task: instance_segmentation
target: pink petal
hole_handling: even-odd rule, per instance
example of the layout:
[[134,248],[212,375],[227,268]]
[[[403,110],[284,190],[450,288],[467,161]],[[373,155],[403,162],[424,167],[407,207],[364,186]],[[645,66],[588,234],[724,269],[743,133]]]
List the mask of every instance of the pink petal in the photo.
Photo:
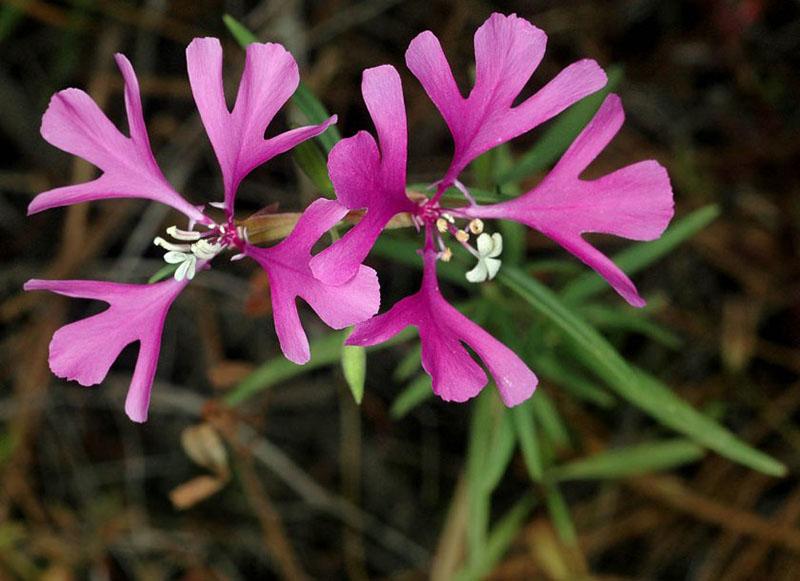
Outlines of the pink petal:
[[599,233],[612,234],[635,240],[653,240],[661,235],[673,216],[673,194],[666,170],[653,160],[636,163],[594,180],[581,180],[580,175],[605,147],[619,130],[625,118],[618,95],[609,95],[593,119],[576,139],[549,175],[534,189],[515,199],[495,205],[464,208],[462,214],[467,217],[502,218],[520,222],[538,230],[560,244],[600,274],[633,306],[643,306],[644,302],[628,277],[605,256],[580,237],[584,233]]
[[434,392],[444,400],[462,402],[476,396],[486,384],[487,378],[483,370],[469,354],[463,345],[470,346],[482,360],[494,378],[502,399],[507,406],[517,405],[531,396],[538,382],[537,378],[518,356],[449,304],[440,293],[436,276],[436,252],[427,250],[424,257],[424,271],[422,287],[419,292],[400,301],[387,312],[357,325],[347,344],[366,346],[384,342],[409,325],[418,327],[422,348],[422,365],[431,376]]
[[222,48],[217,38],[195,38],[187,48],[186,55],[192,93],[221,168],[224,183],[226,212],[232,216],[236,191],[241,181],[253,169],[301,142],[320,134],[335,120],[335,116],[320,125],[299,128],[265,140],[266,129],[278,111],[293,94],[299,83],[298,67],[293,57],[281,45],[253,43],[247,47],[245,65],[233,111],[229,111],[225,99],[222,74]]
[[250,245],[246,245],[246,253],[264,268],[269,278],[275,327],[283,353],[290,360],[299,364],[307,363],[310,356],[308,340],[299,318],[296,303],[297,296],[305,300],[325,323],[335,329],[341,329],[370,318],[378,311],[380,299],[377,275],[373,269],[361,265],[354,276],[344,284],[336,286],[326,284],[315,278],[309,266],[311,247],[347,213],[347,209],[335,201],[319,199],[309,206],[301,217],[292,233],[282,242],[270,248],[258,248]]
[[75,280],[39,280],[33,279],[24,284],[24,290],[46,290],[70,297],[105,301],[110,307],[98,314],[64,326],[55,333],[50,344],[49,366],[55,375],[88,386],[99,384],[105,379],[112,364],[127,345],[139,340],[140,346],[135,369],[126,401],[126,413],[135,422],[146,422],[148,405],[159,354],[161,338],[165,317],[172,303],[189,282],[172,280],[150,285],[137,285]]
[[581,61],[570,66],[538,92],[516,107],[511,106],[544,56],[546,34],[526,20],[515,15],[507,16],[495,13],[476,32],[474,42],[476,61],[476,83],[466,99],[460,93],[439,42],[430,31],[424,32],[412,40],[406,53],[407,65],[419,80],[447,123],[455,142],[454,156],[443,182],[450,185],[470,162],[484,152],[528,131],[554,116],[585,96],[601,88],[606,82],[606,75],[594,61]]
[[28,215],[51,208],[101,199],[118,198],[144,198],[160,202],[179,210],[192,220],[205,223],[209,221],[204,214],[175,191],[163,175],[152,153],[144,122],[138,83],[132,67],[124,56],[117,54],[116,59],[125,82],[125,101],[131,138],[123,136],[87,94],[79,89],[67,89],[54,94],[42,119],[41,133],[45,140],[62,150],[87,160],[104,172],[100,178],[87,183],[58,188],[40,194],[29,204]]
[[363,71],[362,95],[376,127],[381,151],[370,134],[361,132],[336,144],[329,155],[328,168],[339,201],[350,209],[366,208],[367,212],[363,220],[349,231],[337,242],[311,259],[311,268],[315,276],[326,283],[340,285],[353,278],[386,224],[399,212],[412,211],[417,207],[406,195],[406,143],[407,135],[405,110],[400,77],[393,67],[386,65]]

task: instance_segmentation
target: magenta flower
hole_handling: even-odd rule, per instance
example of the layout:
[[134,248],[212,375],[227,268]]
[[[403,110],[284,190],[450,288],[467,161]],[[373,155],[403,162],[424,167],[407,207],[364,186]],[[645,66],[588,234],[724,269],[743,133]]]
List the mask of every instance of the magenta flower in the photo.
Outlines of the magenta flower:
[[308,342],[297,313],[296,297],[304,298],[328,325],[340,329],[364,320],[378,312],[379,288],[375,271],[359,265],[353,278],[337,288],[315,280],[308,265],[312,245],[348,211],[336,201],[318,200],[303,214],[289,238],[269,249],[258,248],[248,243],[246,231],[233,221],[236,189],[248,173],[271,158],[324,131],[336,117],[321,124],[295,129],[265,140],[264,134],[269,123],[297,88],[299,82],[298,67],[292,56],[278,44],[253,44],[248,47],[245,66],[233,112],[226,107],[222,81],[222,48],[217,38],[195,39],[187,49],[188,70],[193,94],[222,171],[224,186],[224,221],[217,223],[200,208],[189,203],[166,181],[153,156],[145,128],[138,83],[130,63],[121,55],[115,56],[125,82],[125,99],[131,136],[122,135],[86,93],[72,88],[56,93],[44,115],[41,133],[54,146],[90,161],[104,172],[93,182],[59,188],[38,195],[29,206],[29,215],[53,207],[107,198],[145,198],[167,204],[188,217],[189,229],[167,228],[174,243],[159,237],[153,242],[167,250],[164,261],[177,265],[173,280],[150,285],[119,284],[94,281],[27,281],[25,290],[46,290],[73,297],[104,301],[110,307],[99,314],[60,328],[50,344],[49,364],[54,374],[87,386],[101,383],[123,348],[137,340],[141,345],[126,403],[126,412],[133,421],[145,422],[158,358],[164,321],[171,304],[197,272],[208,268],[212,260],[227,249],[237,252],[232,260],[252,256],[266,271],[270,280],[275,324],[281,348],[288,359],[301,365],[309,360]]
[[[526,20],[494,13],[475,33],[476,82],[467,99],[461,95],[437,38],[430,32],[421,33],[411,43],[406,54],[407,63],[445,119],[456,143],[452,162],[430,198],[417,204],[406,196],[406,121],[400,77],[391,65],[365,70],[361,91],[377,131],[380,149],[371,135],[363,131],[338,143],[330,153],[329,170],[339,201],[350,209],[366,208],[365,218],[338,241],[311,260],[311,269],[323,282],[340,283],[352,277],[388,221],[398,212],[408,212],[425,233],[423,283],[420,292],[397,303],[388,312],[358,325],[348,341],[356,346],[380,343],[410,324],[418,327],[422,344],[424,369],[432,376],[434,391],[446,400],[463,401],[477,394],[487,379],[461,343],[469,345],[493,375],[505,405],[514,405],[531,396],[538,379],[517,356],[449,306],[439,293],[436,278],[436,259],[449,260],[450,254],[442,236],[452,234],[479,262],[466,276],[471,283],[493,278],[499,269],[502,237],[485,233],[483,219],[500,218],[521,222],[547,235],[596,270],[633,306],[644,305],[632,282],[609,259],[580,237],[585,232],[610,233],[638,240],[653,240],[663,232],[673,213],[672,191],[666,171],[655,161],[640,162],[593,181],[581,180],[579,176],[617,132],[624,118],[618,96],[611,95],[544,181],[530,192],[507,202],[487,206],[477,205],[458,178],[463,169],[477,156],[539,125],[605,84],[606,75],[594,61],[585,60],[572,64],[531,97],[516,106],[511,106],[544,55],[546,35]],[[468,204],[445,208],[441,195],[453,185],[463,192]],[[477,236],[477,249],[467,243],[471,234]],[[457,220],[468,220],[468,227],[458,228]]]

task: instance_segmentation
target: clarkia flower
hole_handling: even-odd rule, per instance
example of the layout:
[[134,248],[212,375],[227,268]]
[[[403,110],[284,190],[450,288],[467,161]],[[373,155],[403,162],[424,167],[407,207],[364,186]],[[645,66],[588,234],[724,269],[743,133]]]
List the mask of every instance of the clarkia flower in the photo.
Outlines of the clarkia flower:
[[223,208],[224,220],[218,223],[201,208],[191,204],[172,188],[155,161],[146,132],[138,83],[130,62],[122,55],[115,56],[125,82],[125,102],[131,137],[122,135],[87,94],[75,88],[56,93],[44,115],[41,132],[46,140],[57,147],[91,162],[104,173],[92,182],[54,189],[38,195],[29,205],[29,214],[60,206],[106,198],[145,198],[166,204],[183,213],[188,219],[188,229],[167,228],[169,240],[158,236],[153,243],[166,249],[165,262],[177,265],[173,279],[150,285],[70,280],[29,280],[25,290],[46,290],[72,297],[103,301],[110,307],[99,314],[58,329],[51,342],[49,360],[52,373],[87,386],[101,383],[123,348],[136,341],[140,342],[138,358],[124,408],[131,420],[145,422],[159,353],[163,325],[169,308],[196,273],[208,268],[212,260],[223,251],[236,251],[232,260],[251,256],[268,274],[273,301],[273,314],[280,345],[287,358],[301,365],[309,360],[308,342],[297,313],[296,296],[305,299],[327,324],[337,329],[350,326],[378,312],[379,290],[376,273],[368,267],[358,266],[354,277],[335,288],[314,278],[308,265],[312,245],[348,212],[346,208],[333,200],[317,200],[304,212],[290,236],[272,248],[257,248],[248,242],[246,229],[236,224],[234,216],[235,195],[242,180],[257,166],[326,130],[336,117],[321,124],[297,128],[265,140],[264,134],[268,125],[299,84],[298,67],[293,57],[279,44],[250,44],[233,111],[226,106],[222,75],[222,47],[216,38],[195,39],[186,50],[191,90],[220,165],[224,187],[224,202],[212,205]]
[[[451,257],[443,237],[448,233],[474,255],[479,264],[466,274],[469,281],[477,282],[493,278],[500,266],[501,236],[483,233],[484,219],[499,218],[522,222],[553,239],[597,271],[633,306],[644,305],[632,282],[608,258],[580,237],[584,232],[604,232],[639,240],[657,239],[673,214],[672,192],[666,171],[655,161],[640,162],[594,180],[582,180],[579,176],[618,131],[624,118],[619,98],[611,94],[548,176],[537,187],[515,199],[492,205],[477,205],[458,176],[475,157],[543,123],[605,84],[607,77],[595,61],[583,60],[569,66],[532,96],[513,107],[513,103],[545,54],[546,35],[526,20],[494,13],[475,33],[476,80],[468,98],[462,97],[438,40],[431,32],[424,32],[411,41],[405,61],[445,119],[455,143],[452,161],[430,197],[418,202],[406,196],[406,121],[400,77],[392,66],[380,66],[363,72],[362,94],[377,131],[378,143],[365,131],[338,143],[329,156],[329,171],[339,201],[350,209],[367,209],[363,219],[338,241],[311,260],[311,271],[324,282],[341,283],[352,277],[388,221],[399,212],[407,212],[424,233],[422,290],[394,305],[388,312],[358,325],[348,341],[352,345],[371,345],[386,340],[410,324],[419,328],[425,370],[432,376],[434,391],[446,400],[463,401],[479,393],[487,378],[462,345],[470,346],[493,375],[505,405],[515,405],[532,395],[538,379],[516,355],[450,306],[440,294],[436,280],[436,260]],[[461,190],[468,204],[446,207],[441,196],[451,185]],[[468,243],[470,234],[478,235],[476,250]],[[467,222],[466,228],[458,228],[459,219]]]

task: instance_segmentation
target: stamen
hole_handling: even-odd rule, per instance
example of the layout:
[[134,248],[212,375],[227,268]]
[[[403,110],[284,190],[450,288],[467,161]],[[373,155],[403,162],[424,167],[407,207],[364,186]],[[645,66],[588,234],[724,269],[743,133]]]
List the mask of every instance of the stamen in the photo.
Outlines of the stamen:
[[191,245],[191,253],[202,260],[209,260],[213,258],[223,250],[226,247],[217,243],[208,242],[207,240],[202,239]]
[[481,234],[484,229],[484,224],[481,219],[476,218],[469,222],[469,229],[472,234],[477,235]]
[[469,234],[465,231],[461,229],[458,229],[455,234],[455,238],[460,242],[462,243],[466,243],[469,239]]
[[174,225],[167,228],[166,232],[173,238],[177,240],[188,241],[194,241],[199,240],[201,236],[201,232],[181,230]]
[[445,218],[441,217],[436,220],[436,225],[437,229],[440,233],[444,233],[448,231],[448,224]]
[[452,183],[464,196],[472,207],[473,206],[478,205],[476,201],[471,195],[468,190],[464,185],[464,184],[457,180]]
[[190,252],[190,246],[185,244],[175,244],[167,241],[160,237],[156,237],[153,242],[155,245],[165,249],[169,251],[182,252]]
[[225,209],[225,202],[209,202],[209,205],[215,208],[220,209]]
[[450,248],[449,247],[445,247],[443,251],[442,251],[440,255],[440,259],[444,262],[448,262],[451,260],[452,256],[452,252]]
[[246,254],[244,253],[238,253],[230,258],[230,260],[231,262],[236,261],[238,261],[246,257]]

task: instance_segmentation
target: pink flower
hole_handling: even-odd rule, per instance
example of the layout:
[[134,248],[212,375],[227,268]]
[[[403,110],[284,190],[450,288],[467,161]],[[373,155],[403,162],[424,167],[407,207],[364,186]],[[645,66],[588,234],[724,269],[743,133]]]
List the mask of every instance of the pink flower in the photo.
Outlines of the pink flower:
[[[378,312],[379,290],[376,273],[367,267],[357,268],[357,276],[338,289],[313,279],[309,265],[311,246],[348,211],[335,201],[319,200],[308,208],[288,238],[272,248],[262,249],[249,244],[245,230],[234,223],[234,205],[237,188],[248,173],[271,158],[324,131],[335,120],[334,116],[322,124],[295,129],[265,140],[264,134],[269,123],[297,88],[299,80],[296,62],[281,45],[255,44],[248,46],[246,62],[234,108],[228,112],[222,86],[222,48],[216,38],[195,39],[186,50],[192,92],[223,173],[225,222],[219,223],[178,194],[164,177],[153,156],[145,128],[138,83],[130,63],[120,54],[116,58],[125,81],[125,98],[131,137],[122,135],[86,93],[72,88],[56,93],[43,117],[42,136],[55,146],[86,159],[102,170],[102,175],[92,182],[50,190],[38,195],[28,207],[31,214],[49,208],[100,199],[137,197],[158,201],[183,212],[190,222],[186,231],[173,226],[167,230],[174,243],[159,237],[154,242],[166,250],[165,261],[177,265],[174,280],[151,285],[120,284],[92,281],[27,281],[25,290],[47,290],[68,296],[105,301],[110,307],[98,315],[67,325],[56,332],[50,345],[50,367],[55,375],[89,386],[101,383],[124,346],[139,341],[139,355],[126,402],[126,412],[133,421],[145,422],[165,318],[172,303],[198,271],[208,268],[211,260],[226,250],[236,251],[235,259],[251,256],[267,271],[272,291],[274,316],[281,347],[288,359],[299,364],[309,360],[308,344],[294,304],[299,295],[332,327],[343,328],[364,320]],[[194,230],[195,223],[204,230]]]
[[[423,286],[420,292],[399,302],[388,313],[358,325],[349,342],[366,346],[383,341],[407,325],[418,326],[423,348],[423,366],[432,375],[434,391],[446,399],[462,401],[476,395],[487,379],[460,344],[468,343],[494,376],[504,402],[511,406],[531,396],[537,378],[515,355],[449,306],[439,294],[435,271],[436,258],[450,259],[443,235],[451,233],[479,262],[466,276],[472,283],[493,278],[501,264],[502,237],[483,233],[483,219],[501,218],[522,222],[552,238],[604,276],[620,294],[636,307],[644,304],[631,281],[609,259],[580,237],[585,232],[605,232],[639,240],[651,240],[661,235],[673,213],[672,191],[666,171],[655,161],[640,162],[595,180],[581,180],[579,176],[618,131],[624,116],[617,96],[611,94],[551,173],[538,187],[514,200],[484,207],[476,204],[458,178],[465,167],[479,155],[539,125],[605,84],[606,76],[594,61],[584,60],[571,65],[531,97],[516,106],[511,106],[545,53],[546,35],[522,18],[494,14],[475,32],[476,82],[467,99],[460,94],[436,36],[426,31],[412,40],[405,59],[445,119],[455,142],[453,159],[431,198],[417,204],[406,197],[406,121],[400,77],[391,65],[365,70],[361,90],[378,134],[379,146],[366,131],[338,143],[329,154],[329,171],[339,201],[350,209],[366,208],[365,218],[338,241],[311,260],[311,269],[323,282],[340,283],[352,277],[388,221],[399,212],[408,212],[425,233]],[[451,186],[459,187],[469,205],[446,208],[441,202],[442,193]],[[478,236],[476,249],[467,243],[470,233]],[[457,228],[460,219],[469,221],[468,228]]]

